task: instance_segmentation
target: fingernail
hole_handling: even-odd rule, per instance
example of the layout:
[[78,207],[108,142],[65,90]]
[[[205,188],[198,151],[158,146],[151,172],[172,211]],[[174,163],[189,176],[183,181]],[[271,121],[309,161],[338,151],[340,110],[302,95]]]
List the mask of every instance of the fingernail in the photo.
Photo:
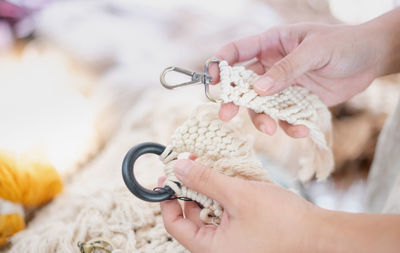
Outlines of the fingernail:
[[268,134],[267,131],[267,127],[264,125],[262,123],[259,127],[260,131],[264,133]]
[[231,114],[233,114],[229,111],[225,110],[226,111],[221,112],[221,120],[223,121],[227,121],[231,118]]
[[306,127],[302,128],[298,128],[293,130],[292,135],[297,138],[302,138],[307,137],[309,133],[308,128],[304,128]]
[[266,134],[271,135],[272,135],[274,131],[274,127],[271,125],[267,125],[261,124],[259,127],[260,131]]
[[300,138],[307,137],[308,135],[308,129],[306,128],[302,128],[304,129],[299,129],[297,132],[297,136]]
[[254,86],[257,90],[264,92],[267,92],[271,87],[272,89],[273,84],[273,80],[269,77],[259,78],[255,83]]
[[161,176],[163,177],[159,177],[158,180],[158,186],[161,187],[162,187],[163,184],[166,178],[165,176]]
[[236,113],[235,109],[233,108],[226,107],[222,110],[220,110],[219,115],[220,119],[223,121],[228,121],[233,118]]
[[185,176],[193,166],[194,164],[195,163],[191,160],[185,159],[181,160],[178,160],[175,165],[174,168],[175,168],[175,172],[177,176]]
[[276,125],[270,124],[267,125],[267,130],[265,131],[267,131],[269,135],[273,135],[275,133],[276,129]]

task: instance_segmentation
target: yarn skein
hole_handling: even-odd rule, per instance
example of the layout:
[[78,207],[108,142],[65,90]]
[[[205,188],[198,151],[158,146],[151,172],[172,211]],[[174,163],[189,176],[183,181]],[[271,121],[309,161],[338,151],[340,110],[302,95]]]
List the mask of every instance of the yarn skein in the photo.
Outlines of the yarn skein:
[[55,168],[49,163],[26,159],[17,159],[15,156],[1,151],[0,156],[0,242],[0,246],[6,243],[7,238],[19,231],[25,228],[25,224],[23,215],[23,211],[13,211],[12,204],[6,204],[8,201],[14,203],[14,206],[23,205],[31,207],[36,207],[49,201],[62,190],[62,182],[60,177]]
[[8,238],[25,228],[25,225],[23,209],[21,204],[14,203],[5,201],[0,198],[0,247],[6,244]]

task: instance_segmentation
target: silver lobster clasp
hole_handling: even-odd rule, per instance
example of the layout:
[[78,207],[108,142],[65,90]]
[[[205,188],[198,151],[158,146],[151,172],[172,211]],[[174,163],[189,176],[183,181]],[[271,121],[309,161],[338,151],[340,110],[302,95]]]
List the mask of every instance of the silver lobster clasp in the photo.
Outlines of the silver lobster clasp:
[[[204,73],[198,73],[178,67],[172,66],[167,68],[162,72],[160,77],[160,81],[163,86],[168,89],[173,89],[184,86],[196,84],[203,84],[205,88],[205,94],[208,99],[213,102],[219,103],[222,102],[220,99],[215,98],[210,94],[210,90],[209,86],[212,81],[212,77],[209,73],[209,65],[214,62],[219,64],[220,60],[218,59],[211,59],[207,60],[204,66]],[[191,77],[191,81],[177,84],[168,84],[165,79],[166,74],[171,71],[177,72]]]

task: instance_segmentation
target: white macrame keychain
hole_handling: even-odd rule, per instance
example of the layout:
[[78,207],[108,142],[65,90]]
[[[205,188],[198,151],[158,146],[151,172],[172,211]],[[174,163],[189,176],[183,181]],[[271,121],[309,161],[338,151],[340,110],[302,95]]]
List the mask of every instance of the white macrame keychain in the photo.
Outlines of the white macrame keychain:
[[[271,96],[259,96],[253,89],[253,85],[259,76],[252,71],[246,69],[242,66],[229,66],[227,62],[215,59],[211,59],[206,62],[204,69],[204,73],[200,74],[176,67],[170,67],[164,70],[161,76],[161,82],[163,86],[169,89],[197,83],[204,83],[206,95],[212,102],[227,103],[232,102],[237,105],[245,107],[253,110],[257,113],[264,113],[277,120],[282,120],[294,125],[305,125],[309,130],[309,135],[308,139],[311,147],[308,151],[308,155],[301,158],[299,162],[301,168],[298,173],[298,178],[303,182],[307,182],[315,176],[319,180],[327,179],[334,167],[334,163],[333,154],[331,149],[332,143],[332,132],[331,115],[326,105],[316,96],[303,87],[293,86]],[[212,79],[208,72],[209,64],[213,62],[218,63],[220,71],[220,80],[219,84],[221,90],[219,98],[215,98],[210,95],[209,86]],[[189,82],[176,85],[169,85],[165,80],[165,75],[170,71],[176,71],[191,76],[192,80]]]
[[[240,127],[233,122],[226,123],[221,121],[218,117],[218,105],[207,104],[198,107],[186,121],[179,127],[174,132],[169,143],[166,147],[160,144],[150,142],[138,144],[129,150],[124,159],[122,169],[123,178],[129,190],[138,197],[146,201],[156,202],[173,199],[189,200],[194,201],[201,207],[200,218],[203,222],[216,225],[220,223],[223,213],[223,208],[218,202],[187,187],[178,180],[175,175],[173,169],[176,161],[186,155],[193,154],[197,156],[196,161],[203,165],[208,167],[228,176],[241,178],[247,180],[270,182],[267,172],[262,166],[260,162],[255,158],[251,142],[247,139],[246,134],[240,132]],[[142,155],[147,153],[159,154],[161,160],[165,165],[164,171],[167,177],[163,187],[158,187],[151,191],[142,187],[136,179],[133,172],[135,161]]]
[[252,144],[243,135],[233,123],[225,123],[219,120],[217,113],[218,109],[215,105],[208,104],[198,107],[184,124],[176,129],[171,138],[170,144],[166,147],[160,158],[166,166],[165,171],[167,178],[165,185],[170,187],[178,198],[190,199],[199,203],[202,207],[200,217],[203,222],[208,223],[219,224],[221,218],[223,213],[223,209],[218,202],[188,188],[179,182],[173,171],[173,167],[179,155],[186,153],[194,154],[197,156],[196,161],[223,174],[248,180],[271,182],[270,181],[266,171],[258,160],[255,159]]
[[[196,201],[201,207],[200,218],[204,223],[219,224],[223,213],[223,208],[219,203],[212,199],[188,188],[177,179],[173,171],[173,167],[177,159],[183,154],[193,154],[197,156],[196,161],[208,167],[226,175],[250,180],[270,182],[268,175],[259,162],[254,157],[251,143],[244,136],[232,122],[227,123],[220,121],[217,114],[218,106],[206,105],[198,107],[188,120],[181,126],[176,129],[171,138],[170,144],[166,147],[156,143],[142,143],[129,150],[124,160],[122,168],[124,181],[131,192],[143,200],[155,202],[176,198]],[[298,175],[303,182],[310,180],[315,174],[318,179],[325,179],[333,169],[333,157],[331,149],[331,116],[326,106],[319,99],[304,88],[292,86],[272,96],[260,97],[253,89],[253,84],[258,77],[255,73],[240,66],[231,67],[225,61],[209,60],[205,66],[205,73],[200,74],[175,67],[168,68],[161,74],[161,84],[170,89],[199,82],[205,84],[205,91],[208,98],[214,102],[233,103],[237,105],[246,107],[260,113],[265,113],[275,119],[284,120],[291,124],[302,124],[309,128],[311,148],[308,152],[309,156],[303,158],[299,161],[302,167]],[[152,153],[160,155],[161,160],[165,165],[165,173],[167,177],[164,187],[150,191],[142,187],[135,178],[133,171],[135,160],[145,153]],[[219,62],[221,94],[219,99],[212,98],[209,92],[209,85],[211,78],[208,72],[208,67],[211,62]],[[166,83],[165,76],[168,71],[176,71],[191,76],[192,80],[189,82],[171,86]]]

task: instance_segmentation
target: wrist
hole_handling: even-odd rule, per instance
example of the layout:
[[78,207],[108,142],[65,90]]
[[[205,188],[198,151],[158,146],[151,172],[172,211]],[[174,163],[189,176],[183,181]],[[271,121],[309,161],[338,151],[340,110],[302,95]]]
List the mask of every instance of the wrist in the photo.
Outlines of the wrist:
[[310,248],[312,252],[351,252],[356,249],[360,249],[359,244],[360,240],[359,236],[363,236],[360,228],[363,224],[358,221],[354,224],[354,218],[358,215],[339,211],[333,211],[321,208],[319,210],[315,218],[316,222],[315,221],[316,226],[313,244]]
[[306,225],[299,234],[304,236],[298,236],[301,238],[300,243],[294,251],[301,252],[325,252],[332,247],[330,247],[330,240],[329,236],[331,233],[332,225],[330,224],[332,219],[330,211],[324,209],[317,206],[313,206],[313,208],[308,212],[308,216],[304,218]]
[[367,221],[369,215],[349,213],[340,211],[333,211],[321,208],[318,218],[321,225],[317,236],[316,247],[314,248],[315,252],[350,252],[359,251],[366,252],[368,248],[368,242],[372,246],[371,242],[375,240],[374,236],[367,233],[371,228]]
[[317,207],[316,211],[313,218],[312,217],[311,233],[309,233],[309,237],[305,248],[309,251],[305,252],[338,252],[335,249],[335,243],[331,240],[333,240],[332,235],[338,234],[335,227],[334,217],[335,219],[334,213],[328,210],[318,207]]
[[316,218],[319,220],[320,227],[315,243],[315,247],[311,248],[313,252],[399,252],[400,246],[399,234],[400,230],[400,216],[392,214],[383,214],[349,213],[338,211],[321,210]]
[[344,252],[340,250],[341,241],[342,241],[340,237],[345,229],[344,227],[340,227],[337,221],[337,217],[338,213],[336,212],[320,208],[320,210],[316,218],[319,225],[316,231],[315,240],[313,250],[313,252]]
[[368,22],[360,25],[364,31],[364,35],[362,39],[366,39],[371,46],[375,60],[375,69],[377,77],[400,72],[400,7],[394,10]]

